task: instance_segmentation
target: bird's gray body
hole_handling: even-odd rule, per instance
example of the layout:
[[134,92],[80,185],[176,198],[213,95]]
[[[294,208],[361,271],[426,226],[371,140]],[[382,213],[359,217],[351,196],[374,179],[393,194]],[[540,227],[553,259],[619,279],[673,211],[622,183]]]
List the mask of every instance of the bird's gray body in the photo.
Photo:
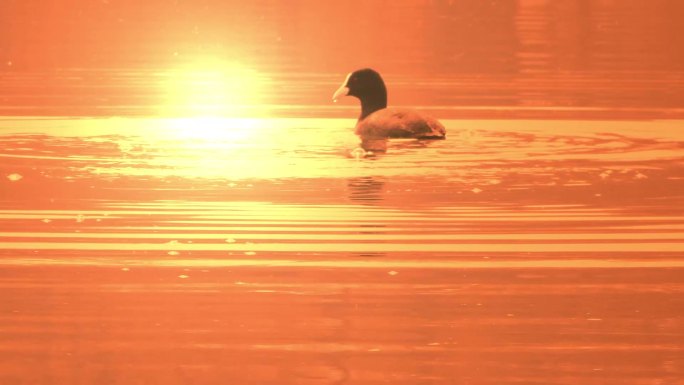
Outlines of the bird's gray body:
[[432,117],[421,114],[414,110],[408,109],[385,108],[377,111],[358,121],[356,127],[356,134],[363,137],[374,138],[425,138],[436,139],[445,138],[446,132],[444,126]]

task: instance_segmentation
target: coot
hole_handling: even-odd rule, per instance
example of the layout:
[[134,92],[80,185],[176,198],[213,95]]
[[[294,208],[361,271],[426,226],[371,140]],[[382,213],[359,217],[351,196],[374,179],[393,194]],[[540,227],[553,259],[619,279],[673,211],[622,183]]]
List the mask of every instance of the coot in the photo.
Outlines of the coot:
[[407,138],[430,139],[444,139],[446,135],[445,127],[435,119],[410,109],[401,109],[387,108],[387,93],[385,84],[379,73],[372,69],[364,68],[353,72],[349,74],[342,85],[333,95],[333,101],[342,96],[355,96],[361,101],[361,114],[356,125],[355,133],[363,138]]

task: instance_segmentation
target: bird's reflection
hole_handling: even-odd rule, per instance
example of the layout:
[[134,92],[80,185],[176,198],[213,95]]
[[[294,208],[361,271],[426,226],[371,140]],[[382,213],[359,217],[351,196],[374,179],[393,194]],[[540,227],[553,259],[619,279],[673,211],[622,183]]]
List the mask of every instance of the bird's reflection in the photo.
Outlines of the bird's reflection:
[[388,143],[388,139],[386,138],[364,137],[361,137],[361,141],[360,146],[364,151],[375,153],[383,153],[387,151]]
[[373,204],[376,202],[383,200],[383,194],[385,183],[381,178],[370,176],[366,176],[362,177],[350,178],[347,183],[349,192],[349,198],[351,201],[363,204]]
[[[381,178],[370,176],[354,178],[348,179],[349,197],[350,200],[366,205],[376,205],[384,199],[384,194],[385,182]],[[361,223],[357,230],[359,234],[371,235],[386,234],[386,225],[381,223]],[[359,257],[383,257],[387,253],[373,252],[353,253],[353,255]]]

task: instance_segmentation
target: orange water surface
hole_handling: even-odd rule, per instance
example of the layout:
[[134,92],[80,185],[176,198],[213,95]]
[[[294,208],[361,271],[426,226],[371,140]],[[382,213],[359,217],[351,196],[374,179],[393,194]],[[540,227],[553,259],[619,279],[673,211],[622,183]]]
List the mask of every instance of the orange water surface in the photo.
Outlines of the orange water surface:
[[[263,1],[3,0],[0,4],[0,384],[478,384],[684,384],[684,80],[683,3],[676,0],[636,1],[579,0],[405,1]],[[384,153],[363,150],[352,130],[360,108],[354,99],[332,103],[330,97],[350,70],[371,66],[384,74],[391,105],[417,108],[440,119],[447,129],[446,141],[390,140]]]

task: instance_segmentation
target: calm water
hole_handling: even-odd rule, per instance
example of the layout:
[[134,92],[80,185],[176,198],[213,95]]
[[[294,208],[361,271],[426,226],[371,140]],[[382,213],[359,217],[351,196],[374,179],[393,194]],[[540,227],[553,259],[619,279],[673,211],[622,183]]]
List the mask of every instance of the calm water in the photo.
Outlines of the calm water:
[[[681,384],[684,379],[684,63],[678,21],[684,8],[679,2],[539,1],[344,3],[285,2],[144,4],[112,0],[94,4],[79,1],[71,8],[10,1],[0,3],[0,14],[15,16],[0,26],[0,64],[0,233],[0,382],[11,384],[511,384]],[[351,99],[334,105],[329,98],[349,70],[368,64],[384,71],[393,105],[417,107],[440,118],[449,133],[446,141],[393,140],[380,154],[363,151],[352,131],[359,106]]]

